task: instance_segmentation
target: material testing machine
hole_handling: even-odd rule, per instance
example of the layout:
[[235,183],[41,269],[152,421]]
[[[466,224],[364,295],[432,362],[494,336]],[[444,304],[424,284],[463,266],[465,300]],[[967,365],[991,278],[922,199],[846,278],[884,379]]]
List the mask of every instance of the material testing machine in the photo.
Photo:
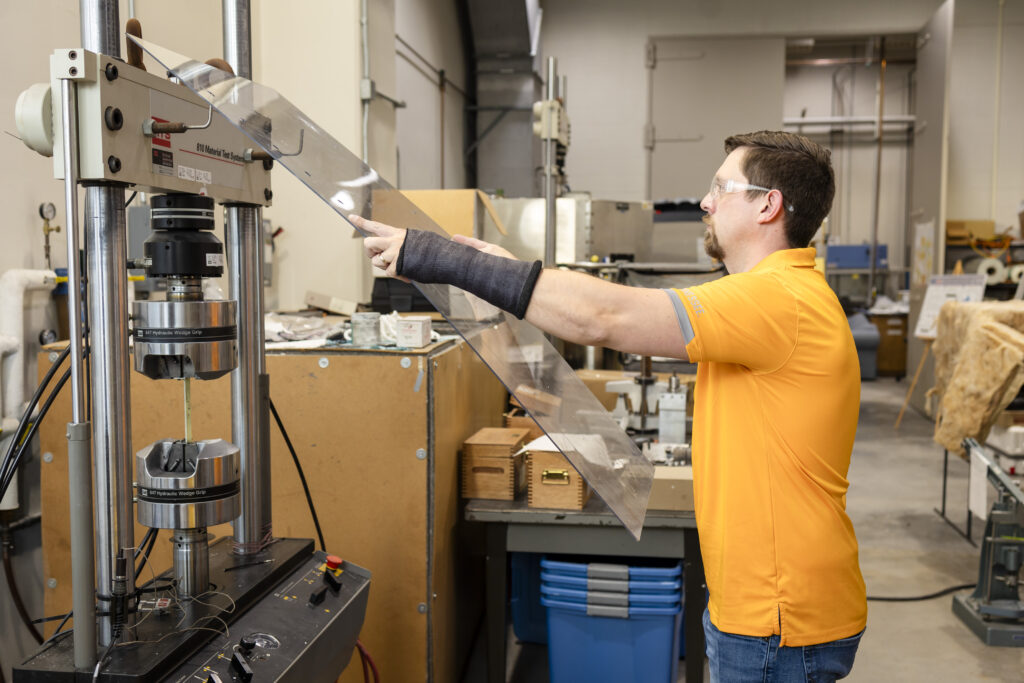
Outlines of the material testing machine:
[[[14,681],[285,681],[334,680],[349,662],[364,618],[370,581],[368,571],[314,549],[310,539],[276,539],[271,532],[269,386],[264,350],[261,208],[271,202],[270,173],[276,154],[262,149],[183,85],[145,69],[140,53],[129,49],[127,62],[121,60],[118,0],[81,0],[81,47],[57,50],[51,55],[51,83],[32,86],[18,99],[17,116],[21,136],[31,148],[54,159],[54,175],[66,181],[72,422],[68,426],[73,605],[73,629],[53,637],[14,671]],[[186,407],[185,437],[161,439],[132,454],[129,405],[130,335],[134,346],[134,370],[154,379],[182,382]],[[231,372],[232,439],[192,437],[188,411],[191,381],[217,378]],[[251,58],[248,2],[224,0],[224,59],[239,75],[250,76]],[[173,570],[146,583],[138,580],[135,561],[143,549],[134,534],[135,518],[147,528],[172,530]],[[152,231],[140,263],[126,260],[125,189],[151,193]],[[129,319],[127,287],[128,268],[144,268],[148,277],[167,280],[167,300],[135,302]],[[228,271],[229,300],[210,300],[203,295],[203,279],[220,276]],[[80,264],[78,186],[85,186],[84,273]],[[224,206],[226,246],[213,235],[216,202]],[[232,521],[233,537],[210,542],[207,527]],[[271,136],[269,119],[242,122]],[[82,366],[87,358],[92,367],[87,387]]]

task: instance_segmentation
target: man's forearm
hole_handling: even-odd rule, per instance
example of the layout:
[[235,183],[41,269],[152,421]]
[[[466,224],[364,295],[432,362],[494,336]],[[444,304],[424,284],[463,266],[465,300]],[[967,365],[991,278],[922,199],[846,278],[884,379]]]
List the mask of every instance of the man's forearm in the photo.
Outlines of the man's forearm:
[[396,274],[419,282],[455,285],[519,317],[524,317],[542,330],[569,342],[606,347],[639,354],[685,358],[685,343],[669,296],[664,291],[618,285],[582,273],[552,269],[541,270],[539,262],[531,263],[484,253],[471,247],[448,240],[438,234],[407,230],[395,266]]

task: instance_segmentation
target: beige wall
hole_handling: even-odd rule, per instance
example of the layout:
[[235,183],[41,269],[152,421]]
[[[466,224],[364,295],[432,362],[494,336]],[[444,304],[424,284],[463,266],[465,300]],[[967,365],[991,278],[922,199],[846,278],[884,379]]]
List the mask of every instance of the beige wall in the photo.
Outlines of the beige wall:
[[[357,155],[361,154],[361,113],[358,93],[362,64],[359,29],[359,0],[307,0],[300,6],[275,0],[253,1],[253,70],[256,79],[278,90]],[[268,307],[300,308],[307,289],[361,301],[369,298],[369,270],[362,257],[360,242],[351,238],[352,229],[278,165],[274,172],[274,205],[264,212],[274,225],[284,227],[275,256],[274,285],[267,297]],[[0,126],[15,134],[14,101],[26,86],[48,79],[48,56],[55,48],[80,45],[78,4],[69,0],[39,0],[31,3],[0,3],[0,25],[7,29],[0,45],[0,55],[19,68],[0,82]],[[50,201],[58,206],[57,224],[64,225],[63,185],[52,178],[52,162],[27,149],[14,136],[0,135],[0,152],[5,160],[0,176],[5,192],[4,231],[6,246],[0,253],[0,271],[18,267],[40,268],[44,266],[41,227],[36,211],[40,202]],[[173,3],[139,0],[134,3],[147,39],[181,53],[203,59],[222,55],[221,3],[208,0],[180,0]],[[395,92],[394,45],[394,4],[392,0],[370,1],[371,73],[383,93]],[[394,112],[388,104],[376,101],[370,111],[370,162],[385,179],[393,182],[397,176]],[[65,232],[53,236],[53,265],[65,266]],[[121,22],[129,18],[128,1],[121,3]]]

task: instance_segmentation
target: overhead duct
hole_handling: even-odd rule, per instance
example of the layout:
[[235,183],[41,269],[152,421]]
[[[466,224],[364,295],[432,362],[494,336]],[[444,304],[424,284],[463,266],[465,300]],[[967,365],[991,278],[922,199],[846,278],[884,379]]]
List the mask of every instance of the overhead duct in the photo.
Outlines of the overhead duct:
[[542,98],[543,80],[538,72],[539,58],[538,49],[542,11],[537,0],[510,2],[499,0],[468,0],[466,4],[472,38],[477,97],[476,110],[477,137],[467,147],[466,155],[476,154],[477,186],[512,197],[539,196],[540,188],[536,170],[540,165],[541,146],[532,131],[532,104]]

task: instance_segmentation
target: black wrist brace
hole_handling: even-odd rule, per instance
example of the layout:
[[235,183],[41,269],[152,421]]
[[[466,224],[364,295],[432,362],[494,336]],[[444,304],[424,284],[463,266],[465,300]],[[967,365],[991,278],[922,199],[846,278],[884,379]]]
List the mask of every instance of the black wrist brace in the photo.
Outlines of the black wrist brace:
[[426,284],[433,283],[454,285],[522,319],[525,314],[542,267],[541,261],[528,262],[487,254],[469,246],[457,243],[433,232],[408,229],[396,263],[396,271],[398,275]]

